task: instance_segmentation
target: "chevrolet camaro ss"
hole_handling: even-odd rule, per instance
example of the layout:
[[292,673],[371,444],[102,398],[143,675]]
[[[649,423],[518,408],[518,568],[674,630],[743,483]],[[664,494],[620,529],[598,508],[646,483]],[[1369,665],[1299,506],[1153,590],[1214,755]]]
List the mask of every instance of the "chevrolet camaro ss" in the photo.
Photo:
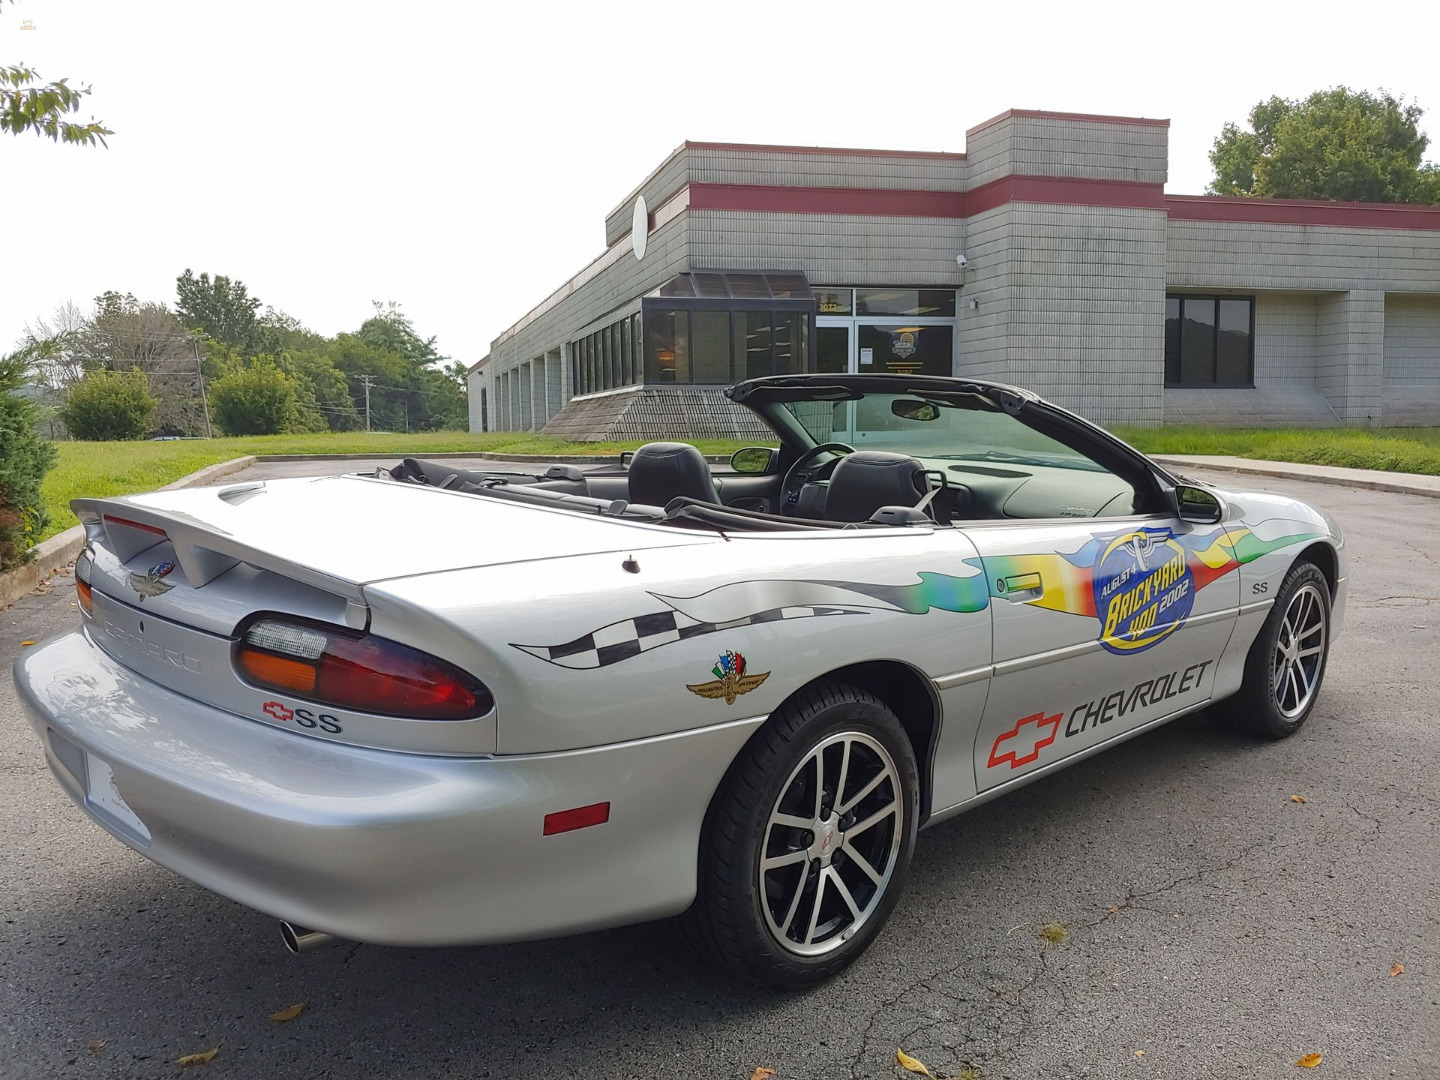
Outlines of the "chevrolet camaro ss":
[[394,946],[497,942],[566,934],[680,914],[695,945],[735,971],[778,986],[804,985],[833,974],[871,944],[899,897],[918,831],[1202,706],[1259,738],[1290,736],[1311,714],[1343,615],[1347,571],[1340,528],[1322,511],[1274,494],[1222,490],[1166,470],[1105,431],[1023,390],[983,381],[888,374],[784,376],[744,381],[725,392],[774,430],[774,446],[742,450],[721,470],[686,443],[652,443],[610,467],[553,466],[542,473],[470,472],[415,459],[371,475],[269,481],[74,502],[89,541],[76,566],[81,624],[22,655],[14,674],[56,780],[93,820],[123,843],[195,882],[284,921],[292,945],[327,935]]

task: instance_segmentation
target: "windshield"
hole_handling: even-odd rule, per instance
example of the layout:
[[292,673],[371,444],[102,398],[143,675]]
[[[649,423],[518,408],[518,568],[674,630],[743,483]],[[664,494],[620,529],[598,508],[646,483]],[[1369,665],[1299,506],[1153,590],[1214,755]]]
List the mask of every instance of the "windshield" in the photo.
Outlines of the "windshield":
[[858,449],[877,449],[930,460],[982,461],[1105,472],[1104,467],[972,395],[867,394],[858,400],[834,402],[814,401],[788,402],[783,405],[817,442],[844,442]]

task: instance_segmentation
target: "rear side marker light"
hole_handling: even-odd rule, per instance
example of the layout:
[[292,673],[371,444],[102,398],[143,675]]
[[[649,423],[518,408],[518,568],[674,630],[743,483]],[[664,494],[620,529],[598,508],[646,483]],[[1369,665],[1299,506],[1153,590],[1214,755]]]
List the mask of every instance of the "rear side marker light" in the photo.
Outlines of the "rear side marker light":
[[598,825],[608,822],[611,804],[607,801],[549,814],[544,817],[543,835],[548,836]]
[[336,626],[277,616],[261,616],[242,631],[233,656],[240,675],[251,684],[269,690],[300,695],[311,702],[367,713],[410,719],[439,720],[469,720],[489,713],[495,704],[488,688],[473,676],[450,663],[390,640]]

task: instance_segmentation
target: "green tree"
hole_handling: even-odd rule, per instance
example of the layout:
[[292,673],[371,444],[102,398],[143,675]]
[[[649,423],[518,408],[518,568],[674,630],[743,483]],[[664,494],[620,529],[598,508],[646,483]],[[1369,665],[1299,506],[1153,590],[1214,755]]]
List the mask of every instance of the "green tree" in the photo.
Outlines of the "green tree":
[[[318,430],[353,431],[363,427],[363,420],[353,400],[345,374],[336,367],[321,340],[321,348],[283,350],[277,358],[277,366],[295,379],[299,390],[302,410],[309,406],[324,423]],[[307,390],[310,396],[309,402],[304,401]]]
[[326,340],[323,336],[308,329],[296,318],[268,305],[265,311],[256,321],[257,335],[257,352],[277,356],[284,350],[313,349],[322,346]]
[[96,441],[136,440],[147,435],[151,415],[159,403],[150,393],[145,373],[138,371],[118,371],[94,370],[70,387],[61,414],[70,433],[77,439]]
[[251,365],[232,369],[213,384],[210,394],[213,416],[224,432],[229,435],[252,435],[275,434],[294,430],[300,423],[296,381],[279,369],[270,357],[258,357]]
[[[421,338],[397,303],[372,302],[376,313],[363,324],[355,336],[370,348],[401,360],[400,370],[391,367],[388,373],[374,372],[382,397],[382,412],[388,430],[434,430],[444,428],[467,428],[468,410],[465,380],[456,378],[447,358],[438,352],[435,337]],[[372,415],[376,406],[375,394],[372,390]]]
[[219,274],[212,279],[208,273],[201,273],[198,277],[188,268],[177,279],[176,313],[186,326],[201,331],[216,341],[252,353],[258,344],[260,325],[256,314],[262,301],[249,295],[244,283]]
[[1429,141],[1417,128],[1424,110],[1384,92],[1352,91],[1342,86],[1312,94],[1302,101],[1273,97],[1256,105],[1249,114],[1249,130],[1227,122],[1209,154],[1216,175],[1209,187],[1210,194],[1398,203],[1440,203],[1440,166],[1421,163]]
[[[18,135],[28,131],[56,142],[91,145],[98,141],[105,146],[104,136],[114,133],[95,120],[82,125],[66,118],[80,110],[82,98],[91,94],[90,86],[71,87],[67,78],[45,83],[39,73],[23,63],[0,67],[0,130]],[[0,0],[0,13],[4,13],[4,0]]]
[[29,359],[24,352],[0,357],[0,571],[25,562],[38,534],[49,524],[41,496],[41,482],[55,461],[55,446],[39,437],[35,426],[42,416],[32,401],[18,394],[28,385]]

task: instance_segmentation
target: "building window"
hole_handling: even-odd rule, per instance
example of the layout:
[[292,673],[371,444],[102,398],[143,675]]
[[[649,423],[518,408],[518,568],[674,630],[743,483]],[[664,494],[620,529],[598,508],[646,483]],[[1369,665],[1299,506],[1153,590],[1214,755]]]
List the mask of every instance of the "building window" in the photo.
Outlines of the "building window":
[[570,342],[572,392],[574,396],[583,396],[634,384],[639,381],[637,360],[640,350],[640,315],[636,313]]
[[1219,386],[1253,386],[1254,324],[1254,297],[1240,297],[1169,294],[1166,300],[1165,347],[1165,384],[1176,387]]
[[896,288],[857,288],[855,292],[855,310],[858,315],[887,315],[935,318],[953,318],[956,314],[956,293],[953,289]]

